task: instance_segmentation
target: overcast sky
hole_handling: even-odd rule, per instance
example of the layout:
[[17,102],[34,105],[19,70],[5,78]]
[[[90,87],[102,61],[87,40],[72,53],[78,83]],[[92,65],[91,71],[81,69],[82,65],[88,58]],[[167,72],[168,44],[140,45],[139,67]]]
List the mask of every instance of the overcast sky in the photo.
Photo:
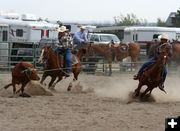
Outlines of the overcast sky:
[[120,16],[120,14],[124,15],[125,16],[132,13],[136,15],[138,19],[145,19],[149,22],[156,22],[158,17],[162,19],[162,20],[166,20],[170,12],[176,12],[180,7],[180,0],[1,0],[0,7],[0,11],[14,11],[18,13],[29,13],[34,14],[39,17],[46,18],[50,20],[54,20],[69,21],[101,21],[99,22],[108,21],[114,21],[113,17],[116,16]]

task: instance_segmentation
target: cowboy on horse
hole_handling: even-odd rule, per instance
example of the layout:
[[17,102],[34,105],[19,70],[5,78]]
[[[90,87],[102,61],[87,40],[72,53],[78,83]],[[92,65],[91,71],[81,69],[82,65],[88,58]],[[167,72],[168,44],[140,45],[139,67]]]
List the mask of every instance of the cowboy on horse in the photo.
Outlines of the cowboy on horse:
[[[135,74],[133,79],[136,80],[138,80],[144,71],[146,69],[155,63],[160,53],[160,48],[161,50],[162,45],[167,44],[171,45],[168,43],[168,36],[165,34],[163,34],[159,36],[160,40],[160,43],[159,43],[152,48],[150,49],[153,49],[153,55],[151,55],[151,56],[148,60],[148,61],[143,64],[136,75]],[[164,84],[167,74],[167,70],[165,65],[163,68],[163,72],[161,74],[162,80],[160,84],[159,83],[159,88],[160,90],[164,90]],[[172,55],[172,48],[171,48],[168,55],[170,58]]]
[[71,58],[72,58],[71,53],[72,44],[72,40],[71,36],[68,31],[70,31],[65,27],[67,26],[63,26],[62,24],[62,26],[58,28],[59,36],[58,35],[59,39],[59,44],[56,44],[56,46],[55,53],[59,55],[60,54],[62,55],[64,59],[62,60],[64,60],[63,64],[64,62],[63,66],[65,70],[64,70],[67,74],[68,77],[69,75],[69,74],[71,71],[72,67],[72,63]]

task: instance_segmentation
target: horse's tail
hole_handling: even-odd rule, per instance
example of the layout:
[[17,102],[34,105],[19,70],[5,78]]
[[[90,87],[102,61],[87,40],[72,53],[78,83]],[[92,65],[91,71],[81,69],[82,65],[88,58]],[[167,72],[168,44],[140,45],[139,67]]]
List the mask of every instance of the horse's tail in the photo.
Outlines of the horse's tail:
[[2,88],[6,89],[14,84],[11,83],[7,85]]

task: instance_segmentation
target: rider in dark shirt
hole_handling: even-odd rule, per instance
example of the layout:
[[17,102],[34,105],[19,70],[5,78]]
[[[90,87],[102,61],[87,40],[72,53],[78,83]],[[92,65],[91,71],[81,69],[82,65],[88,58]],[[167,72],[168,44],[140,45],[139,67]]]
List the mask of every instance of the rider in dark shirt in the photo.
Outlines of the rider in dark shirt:
[[[159,54],[159,49],[161,45],[165,43],[169,44],[168,41],[168,36],[165,34],[163,34],[159,36],[160,38],[160,43],[159,43],[155,45],[154,46],[154,47],[150,49],[151,51],[149,52],[153,52],[147,62],[144,63],[141,67],[136,75],[134,75],[134,80],[138,80],[141,75],[145,69],[156,62],[157,58],[157,57]],[[164,90],[164,82],[166,78],[167,74],[167,71],[166,66],[164,66],[162,74],[162,81],[159,85],[159,88],[162,90]],[[171,48],[169,55],[170,58],[172,54],[172,50]]]
[[65,64],[66,62],[65,67],[65,71],[67,74],[68,77],[70,72],[71,72],[72,68],[71,53],[72,43],[72,39],[70,34],[69,33],[67,28],[65,27],[67,26],[62,26],[58,29],[59,35],[59,44],[56,45],[55,53],[56,52],[58,54],[62,54],[64,57],[65,62],[66,60]]

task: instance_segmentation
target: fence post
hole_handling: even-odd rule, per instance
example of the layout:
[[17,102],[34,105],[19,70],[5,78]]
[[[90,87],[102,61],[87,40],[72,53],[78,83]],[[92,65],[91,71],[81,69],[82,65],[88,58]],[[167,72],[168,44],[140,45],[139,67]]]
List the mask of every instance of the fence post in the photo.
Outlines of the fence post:
[[11,71],[11,52],[12,48],[10,47],[12,47],[12,43],[10,42],[8,42],[8,71]]
[[36,46],[34,41],[33,43],[33,64],[36,69]]

